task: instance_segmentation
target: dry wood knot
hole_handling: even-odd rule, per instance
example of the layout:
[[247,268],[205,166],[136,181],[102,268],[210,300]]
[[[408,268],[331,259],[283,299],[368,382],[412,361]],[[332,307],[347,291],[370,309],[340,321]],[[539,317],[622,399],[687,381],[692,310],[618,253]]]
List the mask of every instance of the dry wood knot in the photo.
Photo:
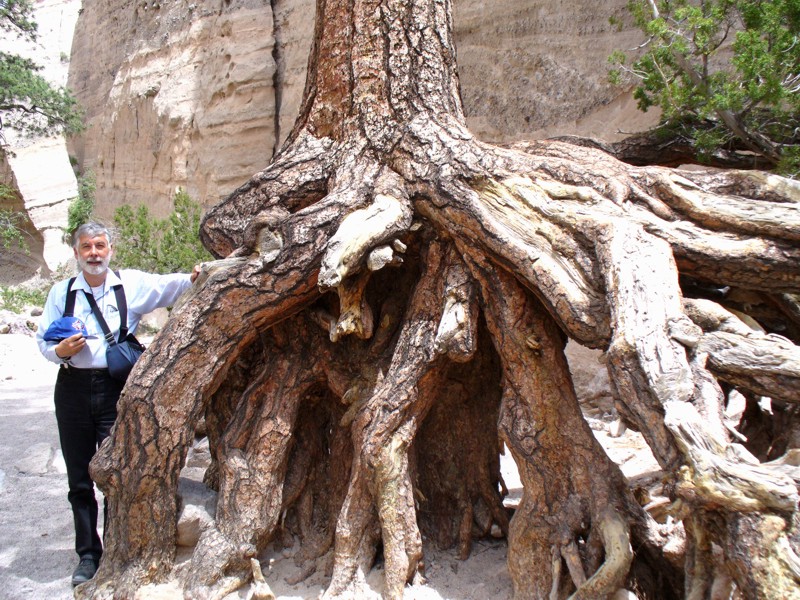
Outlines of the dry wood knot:
[[525,345],[536,355],[540,355],[542,351],[542,346],[541,342],[535,334],[531,334],[526,337],[525,341]]

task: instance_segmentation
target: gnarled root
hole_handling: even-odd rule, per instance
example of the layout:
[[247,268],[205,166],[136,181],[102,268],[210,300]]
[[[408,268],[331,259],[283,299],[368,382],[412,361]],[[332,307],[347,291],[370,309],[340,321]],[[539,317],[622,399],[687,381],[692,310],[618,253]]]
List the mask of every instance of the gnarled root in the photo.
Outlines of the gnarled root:
[[[740,445],[730,443],[721,419],[722,393],[704,366],[703,341],[706,336],[679,324],[685,323],[676,267],[664,243],[630,224],[610,223],[598,240],[598,256],[606,271],[615,333],[609,351],[609,367],[629,411],[635,415],[658,460],[676,476],[670,493],[692,510],[691,530],[695,543],[692,589],[703,595],[713,580],[703,554],[712,542],[724,550],[727,561],[739,562],[742,568],[730,570],[740,591],[747,597],[786,597],[787,589],[797,591],[795,578],[779,559],[783,541],[796,536],[796,525],[786,517],[796,513],[798,503],[797,484],[778,468],[760,463]],[[742,335],[742,324],[711,307],[687,303],[693,317],[704,324],[717,323],[717,328],[735,332],[723,335]],[[661,294],[640,294],[645,278],[648,286],[658,285]],[[751,542],[767,558],[747,556]],[[712,345],[705,348],[712,353],[718,352]],[[709,336],[722,336],[723,331]]]
[[421,539],[416,527],[414,505],[408,473],[407,452],[419,423],[430,405],[431,397],[420,393],[421,381],[431,369],[434,358],[433,345],[436,324],[441,311],[437,297],[437,284],[445,267],[441,247],[435,243],[428,251],[426,267],[414,292],[388,369],[381,382],[359,407],[352,426],[354,446],[358,454],[353,466],[350,488],[337,525],[334,570],[331,584],[326,593],[326,598],[335,598],[351,588],[357,573],[375,542],[368,534],[373,517],[372,506],[377,505],[386,551],[386,598],[401,598],[404,584],[416,570],[421,556]]
[[374,479],[373,478],[384,549],[385,567],[385,581],[384,598],[402,600],[404,585],[411,580],[419,568],[422,557],[422,540],[417,526],[412,485],[409,472],[408,444],[411,438],[410,434],[416,431],[416,424],[407,421],[379,451],[376,461]]
[[[374,188],[375,193],[369,206],[354,211],[345,217],[328,243],[323,257],[318,279],[319,289],[326,290],[332,288],[337,290],[340,301],[339,317],[331,327],[330,336],[334,342],[352,333],[361,339],[370,339],[373,333],[373,316],[364,294],[371,272],[393,262],[391,256],[384,261],[374,257],[376,247],[404,232],[410,227],[412,214],[410,203],[402,187],[397,185],[399,178],[387,170],[378,175]],[[371,269],[364,269],[364,262],[368,262]],[[368,255],[372,260],[366,261]]]
[[194,598],[218,598],[238,588],[250,578],[251,561],[263,548],[275,530],[282,506],[282,492],[298,407],[309,391],[321,378],[321,374],[310,361],[309,341],[297,332],[309,331],[297,319],[272,329],[262,372],[245,391],[219,445],[218,454],[220,479],[215,524],[202,534],[184,578],[187,595]]
[[[442,357],[456,352],[462,361],[475,353],[474,322],[459,321],[465,336],[454,336],[460,340],[436,349],[437,332],[442,332],[443,299],[449,282],[455,287],[468,285],[459,256],[436,241],[427,246],[420,261],[425,267],[413,292],[397,338],[379,378],[370,385],[352,386],[345,396],[351,405],[344,423],[350,425],[356,452],[347,496],[337,522],[333,577],[325,597],[334,598],[353,594],[365,569],[369,568],[376,539],[373,524],[379,523],[385,561],[384,598],[402,598],[403,588],[422,568],[422,546],[414,497],[415,467],[420,470],[418,495],[423,508],[419,521],[427,524],[425,506],[448,511],[444,519],[456,518],[461,525],[458,537],[464,556],[468,553],[473,521],[479,521],[484,535],[496,521],[504,531],[508,522],[496,486],[499,476],[498,448],[488,399],[481,404],[481,394],[491,395],[492,381],[497,382],[496,366],[489,382],[478,381],[480,376],[493,372],[490,367],[449,362]],[[416,454],[416,440],[425,439],[419,446],[426,452],[429,442],[441,435],[443,443],[452,444],[453,464],[443,470],[453,475],[450,488],[459,499],[455,506],[441,497],[425,498],[426,483],[431,481],[425,460]],[[473,426],[469,416],[481,411],[488,417],[478,419],[490,432],[488,448],[476,443],[458,427],[463,416],[449,413],[447,427],[441,427],[442,410],[463,411],[461,403],[470,406],[463,418]],[[433,406],[437,417],[429,422],[428,417]],[[462,295],[460,301],[469,301],[469,295]],[[418,435],[421,422],[427,428]]]
[[[487,322],[503,366],[504,390],[500,420],[501,432],[518,465],[524,488],[523,499],[511,523],[509,535],[509,566],[515,586],[515,597],[561,597],[566,583],[562,578],[561,559],[565,562],[578,598],[604,597],[622,586],[633,558],[626,519],[631,516],[624,480],[617,467],[607,457],[581,416],[563,351],[565,340],[553,321],[533,298],[512,278],[472,255],[469,263],[480,284],[486,308]],[[551,577],[542,576],[542,570],[533,568],[537,564],[553,564]],[[591,494],[583,496],[581,490],[591,490]]]
[[571,598],[575,600],[589,600],[608,596],[621,587],[627,577],[633,558],[633,551],[631,545],[629,528],[627,523],[616,510],[610,509],[600,515],[598,529],[602,539],[605,556],[603,563],[587,581],[579,585],[573,580],[578,588]]
[[275,600],[275,597],[265,579],[261,570],[261,566],[257,559],[252,558],[250,560],[253,578],[253,585],[247,597],[247,600]]

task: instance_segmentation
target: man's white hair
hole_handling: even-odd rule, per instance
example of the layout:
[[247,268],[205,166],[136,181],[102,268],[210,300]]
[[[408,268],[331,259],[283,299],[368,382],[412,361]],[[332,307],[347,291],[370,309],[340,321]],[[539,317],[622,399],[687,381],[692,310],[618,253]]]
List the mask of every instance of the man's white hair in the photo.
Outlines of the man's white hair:
[[101,235],[105,235],[110,246],[112,243],[112,236],[110,230],[103,224],[96,222],[87,222],[78,227],[73,234],[72,239],[72,246],[77,249],[79,241],[82,236],[96,237]]

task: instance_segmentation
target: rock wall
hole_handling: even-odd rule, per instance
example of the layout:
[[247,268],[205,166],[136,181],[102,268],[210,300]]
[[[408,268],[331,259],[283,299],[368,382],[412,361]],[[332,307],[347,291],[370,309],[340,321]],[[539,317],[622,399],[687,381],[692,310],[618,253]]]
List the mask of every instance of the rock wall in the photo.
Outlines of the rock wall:
[[68,84],[87,109],[89,131],[73,142],[72,149],[82,170],[95,172],[99,213],[109,217],[120,204],[147,203],[160,216],[169,212],[176,187],[183,187],[195,199],[210,205],[266,164],[274,149],[275,95],[272,82],[275,74],[273,20],[270,4],[261,0],[174,2],[110,0],[85,0],[77,25]]
[[[209,207],[263,168],[292,126],[300,104],[313,28],[314,0],[176,0],[162,3],[158,0],[84,0],[74,39],[69,84],[88,111],[89,131],[70,144],[81,168],[95,172],[100,215],[109,217],[118,205],[147,203],[157,215],[168,213],[176,186]],[[498,0],[488,4],[474,0],[455,0],[454,15],[463,100],[470,127],[483,140],[504,141],[569,133],[611,139],[624,127],[628,132],[643,127],[647,120],[638,114],[628,94],[622,94],[607,83],[607,57],[614,48],[635,46],[638,36],[632,28],[619,31],[609,24],[609,17],[623,15],[626,0],[603,3],[555,0]]]
[[[17,248],[3,249],[0,253],[0,285],[16,284],[53,271],[72,259],[73,254],[69,246],[62,241],[63,227],[66,223],[68,203],[77,196],[77,184],[75,174],[71,166],[65,141],[62,136],[38,137],[25,137],[17,135],[13,130],[3,130],[7,153],[0,165],[0,180],[19,192],[17,196],[0,202],[0,207],[26,214],[30,221],[27,228],[27,252]],[[9,35],[0,40],[0,49],[32,59],[43,68],[39,73],[57,87],[66,84],[70,50],[80,3],[73,0],[40,0],[34,4],[34,14],[38,26],[39,42],[30,44]]]
[[15,197],[0,204],[4,208],[26,214],[29,220],[25,228],[27,249],[11,248],[0,253],[0,285],[16,284],[40,276],[46,276],[73,261],[73,250],[63,239],[69,203],[77,196],[77,184],[75,174],[70,163],[64,138],[46,137],[21,145],[12,145],[13,155],[8,156],[4,177],[19,194]]
[[572,134],[614,141],[629,133],[643,129],[654,122],[654,114],[644,115],[638,112],[630,94],[622,92],[608,83],[608,56],[616,49],[629,49],[641,43],[641,31],[630,26],[621,29],[609,22],[611,16],[620,22],[630,22],[626,8],[627,0],[600,2],[589,0],[498,0],[488,4],[474,0],[454,0],[454,19],[462,97],[469,126],[473,132],[486,141],[512,141]]

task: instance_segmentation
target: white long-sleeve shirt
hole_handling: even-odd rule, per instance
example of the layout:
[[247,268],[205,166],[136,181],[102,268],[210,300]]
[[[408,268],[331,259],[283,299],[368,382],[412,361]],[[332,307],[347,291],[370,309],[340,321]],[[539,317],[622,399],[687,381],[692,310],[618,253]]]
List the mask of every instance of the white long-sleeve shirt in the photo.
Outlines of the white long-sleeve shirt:
[[[173,305],[184,291],[191,286],[190,274],[171,274],[165,275],[151,274],[135,270],[121,270],[119,277],[109,269],[103,286],[94,289],[95,300],[114,338],[119,339],[120,317],[113,286],[123,283],[128,310],[127,319],[129,333],[134,334],[142,317],[157,308]],[[89,336],[83,349],[71,358],[69,364],[77,368],[98,369],[107,367],[106,354],[107,344],[101,327],[94,315],[84,293],[92,295],[93,291],[81,272],[73,284],[72,289],[78,289],[75,299],[74,316],[85,323]],[[63,316],[68,288],[69,280],[64,280],[53,286],[49,293],[39,324],[36,336],[38,346],[41,352],[49,361],[60,364],[64,361],[55,354],[56,342],[43,340],[44,333],[52,322]]]

